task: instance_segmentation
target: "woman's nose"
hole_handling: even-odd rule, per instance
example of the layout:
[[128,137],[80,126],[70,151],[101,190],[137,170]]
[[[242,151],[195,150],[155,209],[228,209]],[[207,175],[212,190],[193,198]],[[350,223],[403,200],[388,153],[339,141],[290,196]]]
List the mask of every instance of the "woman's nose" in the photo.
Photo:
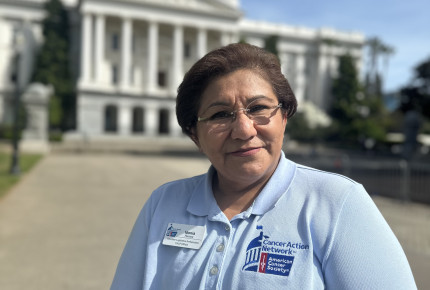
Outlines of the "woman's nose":
[[238,139],[247,140],[252,137],[254,137],[257,133],[256,129],[254,126],[254,122],[246,115],[244,111],[241,111],[236,113],[236,117],[233,121],[231,125],[232,126],[231,137],[234,139]]

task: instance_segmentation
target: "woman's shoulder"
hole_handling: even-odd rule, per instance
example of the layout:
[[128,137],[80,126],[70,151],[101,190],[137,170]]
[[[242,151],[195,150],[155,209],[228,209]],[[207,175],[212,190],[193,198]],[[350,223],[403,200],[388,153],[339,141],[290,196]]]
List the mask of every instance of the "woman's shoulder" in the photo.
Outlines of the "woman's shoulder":
[[296,163],[296,181],[302,182],[307,184],[311,186],[319,186],[317,187],[326,186],[330,187],[333,186],[339,188],[361,186],[361,184],[354,180],[344,175],[338,173],[326,171],[314,168]]
[[203,174],[187,178],[175,180],[165,183],[160,186],[153,191],[147,203],[156,204],[165,204],[176,203],[179,207],[179,204],[187,204],[195,191],[203,191],[206,186],[207,177],[208,173]]
[[151,196],[168,195],[178,195],[182,196],[187,195],[192,193],[197,186],[202,186],[205,181],[207,173],[195,176],[176,180],[164,183],[154,190]]
[[297,198],[305,200],[316,200],[318,204],[327,204],[328,207],[338,208],[344,203],[346,199],[352,196],[358,196],[369,195],[361,184],[350,178],[341,174],[326,171],[306,166],[300,164],[296,164],[296,171],[291,186],[296,197]]

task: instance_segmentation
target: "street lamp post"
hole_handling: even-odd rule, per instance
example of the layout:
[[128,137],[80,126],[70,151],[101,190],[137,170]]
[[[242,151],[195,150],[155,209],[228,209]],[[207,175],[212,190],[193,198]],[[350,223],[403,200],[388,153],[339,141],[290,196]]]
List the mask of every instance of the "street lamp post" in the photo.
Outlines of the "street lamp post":
[[20,71],[21,53],[22,37],[19,33],[17,37],[17,41],[16,52],[14,58],[14,66],[15,70],[14,81],[15,86],[14,101],[14,116],[13,125],[12,148],[13,149],[12,156],[12,160],[10,170],[10,174],[19,175],[20,173],[19,158],[20,160],[19,151],[20,117],[20,109],[21,85],[21,78]]

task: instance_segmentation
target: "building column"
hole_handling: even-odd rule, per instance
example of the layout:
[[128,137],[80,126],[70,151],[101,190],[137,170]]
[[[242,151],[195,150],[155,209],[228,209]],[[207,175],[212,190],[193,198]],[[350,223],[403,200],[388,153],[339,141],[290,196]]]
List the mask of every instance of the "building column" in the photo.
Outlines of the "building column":
[[300,54],[297,54],[295,71],[296,75],[295,86],[295,95],[297,99],[297,100],[300,104],[304,99],[305,85],[305,58],[304,54],[298,53]]
[[[288,62],[288,58],[287,53],[283,51],[279,51],[278,54],[280,62],[281,67],[281,71],[287,78],[287,69],[286,65]],[[289,82],[291,81],[289,80],[288,80]]]
[[197,59],[199,59],[203,57],[207,52],[207,30],[200,28],[198,29],[197,40]]
[[221,34],[221,38],[220,40],[221,46],[225,46],[229,44],[230,44],[231,40],[231,38],[228,32],[224,31],[222,31]]
[[157,135],[159,117],[158,114],[158,108],[151,106],[145,108],[144,122],[145,126],[144,131],[149,136],[153,136]]
[[315,89],[314,102],[316,105],[324,110],[326,109],[326,104],[325,100],[327,88],[326,88],[328,76],[327,74],[327,70],[328,60],[326,56],[326,51],[324,46],[320,46],[319,49],[318,60]]
[[183,57],[184,55],[183,50],[184,42],[183,31],[183,27],[179,25],[175,25],[173,35],[173,50],[172,52],[173,56],[172,69],[173,75],[171,79],[171,90],[173,95],[176,95],[176,90],[180,83],[183,76]]
[[169,122],[170,136],[181,136],[182,130],[177,121],[176,112],[176,107],[174,106],[171,108],[169,108]]
[[81,70],[80,83],[88,83],[91,78],[91,69],[92,65],[91,61],[92,59],[91,54],[92,46],[91,48],[92,38],[92,14],[85,13],[83,18],[83,22],[81,28]]
[[131,133],[132,113],[132,109],[128,106],[121,104],[118,109],[118,128],[119,126],[118,130],[120,135],[130,135]]
[[123,91],[130,87],[130,76],[131,68],[132,44],[131,46],[132,40],[132,21],[129,17],[122,20],[121,43],[121,51],[120,86]]
[[77,98],[77,131],[82,134],[86,141],[90,136],[94,135],[98,135],[103,133],[104,123],[104,111],[105,107],[103,105],[99,104],[92,98],[87,95],[83,94],[79,94]]
[[104,15],[99,14],[101,15],[97,15],[96,19],[95,42],[95,60],[94,64],[95,74],[95,79],[97,83],[98,83],[102,82],[103,78],[102,76],[104,56],[105,46],[105,19]]
[[157,85],[158,57],[158,23],[154,22],[150,22],[148,30],[148,53],[147,58],[148,62],[147,73],[147,78],[148,82],[147,87],[149,93],[153,93],[156,91]]
[[240,40],[240,36],[238,31],[234,31],[233,33],[232,31],[231,39],[231,43],[238,43]]

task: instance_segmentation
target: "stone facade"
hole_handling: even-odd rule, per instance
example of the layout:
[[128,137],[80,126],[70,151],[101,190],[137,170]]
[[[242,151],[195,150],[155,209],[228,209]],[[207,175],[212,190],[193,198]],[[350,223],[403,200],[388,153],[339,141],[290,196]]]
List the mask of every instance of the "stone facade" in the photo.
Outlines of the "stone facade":
[[[244,18],[237,0],[162,0],[96,0],[66,1],[70,8],[73,41],[72,55],[75,64],[77,91],[77,133],[89,136],[157,136],[161,135],[178,136],[182,134],[176,121],[175,110],[176,89],[184,74],[195,61],[211,50],[226,44],[243,40],[262,47],[266,38],[272,35],[278,35],[278,49],[283,71],[294,90],[299,102],[309,101],[325,110],[330,102],[330,86],[337,67],[337,57],[347,51],[356,57],[358,69],[361,65],[364,35],[325,29],[312,29],[251,21]],[[39,24],[43,14],[41,4],[44,0],[18,0],[14,1],[0,0],[0,35],[8,35],[1,38],[0,54],[9,59],[14,54],[11,32],[20,22],[32,23],[36,42],[41,41]],[[0,120],[6,121],[5,109],[11,84],[7,80],[11,70],[10,65],[0,64]],[[16,17],[14,21],[3,10],[3,6],[19,11],[27,7],[32,7],[32,19]]]

